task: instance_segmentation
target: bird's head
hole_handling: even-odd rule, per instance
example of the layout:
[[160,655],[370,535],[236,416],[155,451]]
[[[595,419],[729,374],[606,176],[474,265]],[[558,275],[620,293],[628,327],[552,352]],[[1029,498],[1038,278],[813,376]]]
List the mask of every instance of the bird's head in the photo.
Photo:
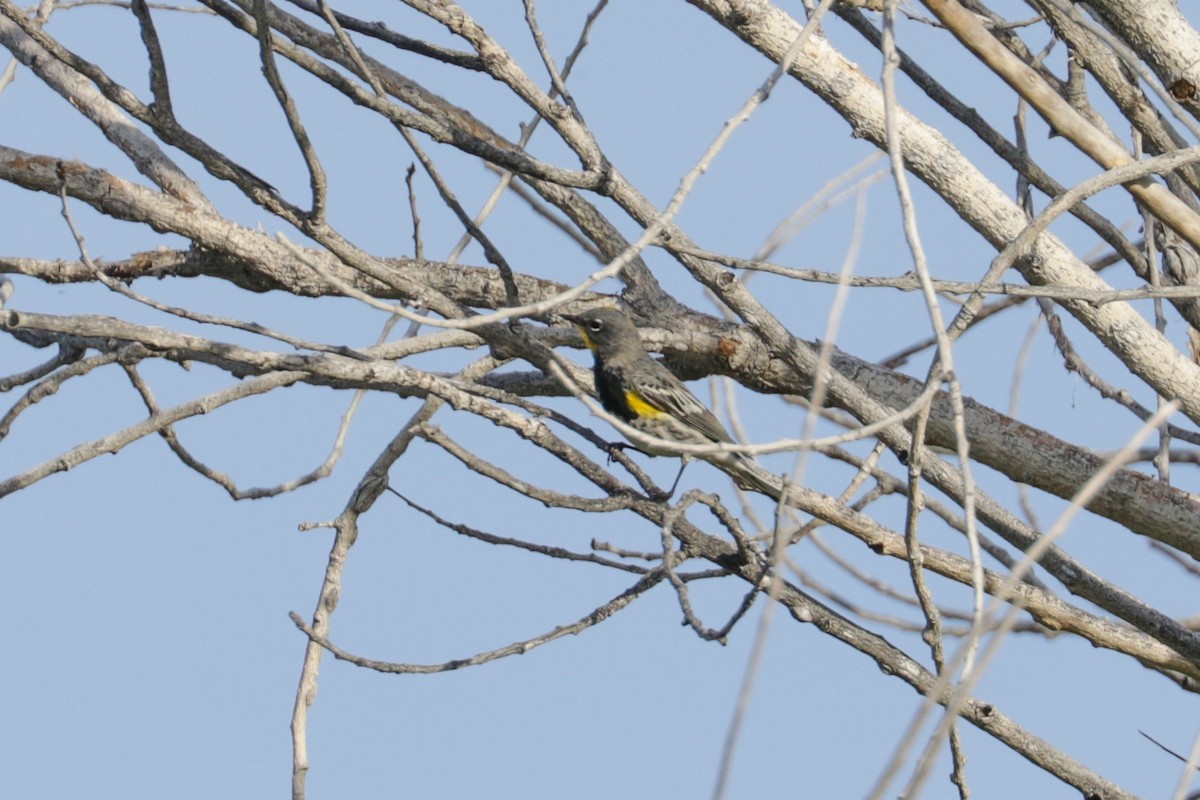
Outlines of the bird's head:
[[575,315],[562,315],[577,326],[588,348],[594,352],[602,351],[609,352],[621,344],[635,344],[640,348],[640,340],[636,328],[628,316],[618,309],[610,307],[600,307]]

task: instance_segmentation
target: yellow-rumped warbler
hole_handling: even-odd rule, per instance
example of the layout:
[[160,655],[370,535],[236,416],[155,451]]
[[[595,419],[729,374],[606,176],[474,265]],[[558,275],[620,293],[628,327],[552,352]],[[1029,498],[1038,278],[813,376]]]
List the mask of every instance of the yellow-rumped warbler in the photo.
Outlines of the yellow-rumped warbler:
[[[597,308],[578,315],[562,315],[576,325],[594,356],[594,375],[596,390],[602,405],[607,411],[641,432],[667,441],[688,444],[734,443],[727,430],[705,405],[672,373],[643,349],[636,327],[624,313],[614,308]],[[780,490],[755,474],[756,466],[745,454],[725,452],[695,455],[720,467],[730,470],[742,485],[777,498]],[[636,447],[652,455],[683,455],[685,462],[689,454],[637,442]]]

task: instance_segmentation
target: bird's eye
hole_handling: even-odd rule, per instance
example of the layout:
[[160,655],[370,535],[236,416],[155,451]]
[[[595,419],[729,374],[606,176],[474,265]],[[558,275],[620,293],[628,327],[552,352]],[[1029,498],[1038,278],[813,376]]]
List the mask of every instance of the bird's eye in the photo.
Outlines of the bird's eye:
[[591,320],[588,326],[590,330],[596,332],[600,331],[603,327],[602,321],[598,320]]

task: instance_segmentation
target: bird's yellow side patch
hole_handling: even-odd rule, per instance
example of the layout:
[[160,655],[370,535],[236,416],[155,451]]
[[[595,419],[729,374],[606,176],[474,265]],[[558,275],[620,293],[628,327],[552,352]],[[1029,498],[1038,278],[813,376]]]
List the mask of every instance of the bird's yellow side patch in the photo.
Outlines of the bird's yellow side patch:
[[625,391],[625,399],[628,406],[638,418],[657,418],[665,415],[666,412],[647,402],[636,393],[632,391]]

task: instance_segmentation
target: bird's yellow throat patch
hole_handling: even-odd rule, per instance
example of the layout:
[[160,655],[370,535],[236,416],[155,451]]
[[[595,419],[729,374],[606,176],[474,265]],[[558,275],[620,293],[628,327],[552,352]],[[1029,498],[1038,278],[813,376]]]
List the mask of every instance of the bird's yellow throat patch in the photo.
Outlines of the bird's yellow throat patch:
[[577,327],[586,345],[591,351],[595,352],[597,348],[593,340],[589,336],[586,330],[583,326],[577,325]]
[[663,410],[647,402],[635,392],[631,391],[625,391],[624,396],[627,404],[630,410],[639,418],[657,418],[666,414]]

